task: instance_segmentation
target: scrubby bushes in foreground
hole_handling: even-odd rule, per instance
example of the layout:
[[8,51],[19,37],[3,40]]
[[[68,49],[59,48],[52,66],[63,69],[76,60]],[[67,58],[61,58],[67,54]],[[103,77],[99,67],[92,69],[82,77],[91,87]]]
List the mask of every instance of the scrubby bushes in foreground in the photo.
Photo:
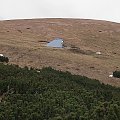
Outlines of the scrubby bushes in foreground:
[[41,69],[39,73],[34,69],[28,70],[27,67],[23,68],[13,65],[6,65],[0,64],[0,98],[2,98],[0,104],[0,120],[120,120],[120,88],[116,88],[109,85],[100,84],[100,82],[96,80],[92,80],[84,76],[72,75],[68,72],[57,71],[49,67]]

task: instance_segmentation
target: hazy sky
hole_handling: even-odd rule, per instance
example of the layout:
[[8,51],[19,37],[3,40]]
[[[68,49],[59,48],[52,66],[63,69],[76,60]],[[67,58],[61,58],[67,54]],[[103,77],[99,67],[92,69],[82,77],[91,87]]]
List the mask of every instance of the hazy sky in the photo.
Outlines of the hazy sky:
[[0,0],[0,19],[13,19],[32,18],[47,18],[51,17],[68,18],[77,18],[94,19],[98,19],[112,21],[119,22],[120,24],[120,0]]

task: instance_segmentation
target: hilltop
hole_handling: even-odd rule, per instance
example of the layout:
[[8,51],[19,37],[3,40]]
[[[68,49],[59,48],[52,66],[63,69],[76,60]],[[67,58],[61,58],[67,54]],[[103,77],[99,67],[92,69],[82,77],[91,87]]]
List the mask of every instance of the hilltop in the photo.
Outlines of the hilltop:
[[[97,79],[106,84],[112,84],[110,85],[120,86],[120,79],[114,78],[108,78],[109,74],[116,70],[120,70],[120,24],[106,21],[95,20],[75,19],[33,19],[31,20],[14,20],[0,21],[0,52],[5,55],[9,57],[10,64],[17,64],[22,67],[26,66],[31,67],[39,68],[51,66],[53,68],[64,71],[68,71],[73,74],[77,74],[87,76],[87,77]],[[54,48],[50,48],[46,47],[46,43],[58,37],[63,39],[65,48],[61,49]],[[95,53],[100,51],[102,55],[98,55]]]

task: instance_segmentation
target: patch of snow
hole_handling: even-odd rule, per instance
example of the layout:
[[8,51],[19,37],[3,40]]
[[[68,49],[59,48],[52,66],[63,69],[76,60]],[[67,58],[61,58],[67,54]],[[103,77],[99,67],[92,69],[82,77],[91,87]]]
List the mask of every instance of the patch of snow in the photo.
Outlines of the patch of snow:
[[52,41],[47,44],[48,47],[52,47],[59,48],[63,48],[63,39],[59,38],[56,38],[56,39]]

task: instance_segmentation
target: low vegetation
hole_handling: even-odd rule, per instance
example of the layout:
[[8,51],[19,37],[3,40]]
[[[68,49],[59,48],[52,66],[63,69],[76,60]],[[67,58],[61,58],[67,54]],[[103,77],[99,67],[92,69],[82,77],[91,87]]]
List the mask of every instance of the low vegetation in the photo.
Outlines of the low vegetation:
[[0,64],[0,116],[0,120],[120,120],[120,88],[113,87],[109,85],[105,85],[96,80],[92,80],[88,78],[83,76],[73,75],[71,73],[67,72],[56,71],[50,67],[38,70],[31,68],[30,71],[27,67],[21,68],[15,65],[6,65]]

